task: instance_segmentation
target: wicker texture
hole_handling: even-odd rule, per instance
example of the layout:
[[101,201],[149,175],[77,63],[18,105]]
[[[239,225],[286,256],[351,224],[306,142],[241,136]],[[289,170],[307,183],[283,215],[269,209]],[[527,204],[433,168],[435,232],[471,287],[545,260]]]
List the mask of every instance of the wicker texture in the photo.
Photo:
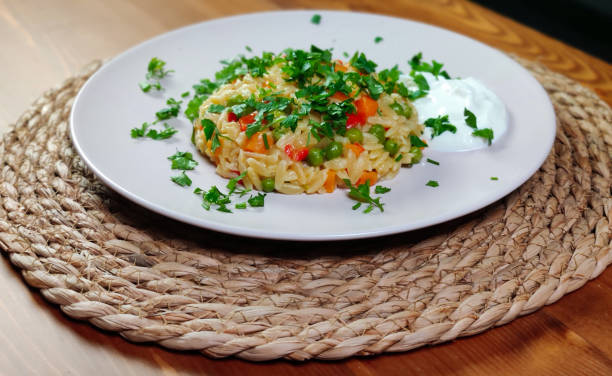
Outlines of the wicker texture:
[[610,232],[611,193],[612,113],[607,105],[579,84],[536,64],[520,60],[546,88],[556,109],[558,128],[554,149],[538,173],[508,197],[476,214],[422,231],[367,241],[301,244],[243,239],[193,228],[167,220],[121,199],[94,178],[72,148],[68,132],[68,117],[74,97],[84,82],[101,65],[98,61],[78,76],[45,93],[24,113],[1,143],[2,167],[0,182],[0,246],[29,283],[72,318],[84,320],[136,342],[154,342],[175,350],[196,350],[214,358],[233,356],[256,361],[283,358],[296,360],[345,358],[352,356],[404,351],[469,335],[500,325],[550,304],[600,274],[612,260]]

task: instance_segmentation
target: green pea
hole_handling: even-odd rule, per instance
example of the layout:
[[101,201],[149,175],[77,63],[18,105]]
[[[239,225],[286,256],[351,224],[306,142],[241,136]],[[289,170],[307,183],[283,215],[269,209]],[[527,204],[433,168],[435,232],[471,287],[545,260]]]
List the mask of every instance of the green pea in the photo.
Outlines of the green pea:
[[307,157],[307,159],[308,163],[312,166],[318,166],[322,164],[324,160],[323,150],[319,148],[314,147],[309,150]]
[[262,180],[262,188],[264,192],[271,192],[275,190],[275,179],[272,177],[267,177],[263,179]]
[[385,139],[385,134],[386,132],[383,126],[379,124],[375,124],[370,128],[368,132],[376,137],[380,143],[384,143]]
[[411,162],[413,164],[418,163],[422,158],[422,151],[419,147],[413,146],[410,148],[410,152],[413,156]]
[[345,135],[349,140],[352,143],[362,143],[363,141],[363,136],[362,131],[356,128],[352,128],[347,130]]
[[384,150],[385,150],[392,156],[394,156],[399,150],[399,144],[395,141],[391,139],[389,139],[385,141],[384,146]]
[[343,152],[343,145],[339,142],[331,142],[325,149],[325,157],[329,160],[336,158],[341,156]]

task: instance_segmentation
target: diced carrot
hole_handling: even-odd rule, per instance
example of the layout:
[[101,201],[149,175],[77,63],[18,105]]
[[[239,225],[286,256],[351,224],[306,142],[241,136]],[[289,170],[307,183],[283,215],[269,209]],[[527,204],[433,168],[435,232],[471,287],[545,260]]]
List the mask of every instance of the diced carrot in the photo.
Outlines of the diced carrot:
[[360,114],[367,120],[367,118],[376,114],[377,113],[378,105],[377,101],[366,95],[362,95],[360,98],[355,101],[355,105],[357,110],[357,113]]
[[347,68],[341,60],[336,60],[334,69],[335,71],[339,71],[346,72],[347,70]]
[[[247,151],[263,154],[267,153],[268,149],[265,147],[265,143],[263,139],[263,132],[257,132],[248,139],[243,149]],[[273,138],[266,135],[266,138],[269,144],[273,142]]]
[[377,183],[377,172],[375,171],[365,171],[358,180],[356,184],[358,186],[367,182],[365,181],[369,181],[369,185],[372,186]]
[[347,96],[343,93],[339,91],[338,91],[334,93],[335,94],[330,97],[332,98],[341,101],[348,99],[348,96]]
[[[222,147],[223,143],[223,140],[219,140],[221,145],[222,146],[217,147],[212,155],[216,158],[218,158],[221,152]],[[211,150],[212,143],[212,139],[210,140],[208,140],[206,144],[208,150]]]
[[345,145],[346,148],[352,151],[355,155],[357,157],[365,150],[362,145],[361,145],[357,143],[349,143]]
[[325,190],[327,193],[331,193],[335,190],[336,186],[336,172],[333,170],[328,170],[326,179],[323,185]]

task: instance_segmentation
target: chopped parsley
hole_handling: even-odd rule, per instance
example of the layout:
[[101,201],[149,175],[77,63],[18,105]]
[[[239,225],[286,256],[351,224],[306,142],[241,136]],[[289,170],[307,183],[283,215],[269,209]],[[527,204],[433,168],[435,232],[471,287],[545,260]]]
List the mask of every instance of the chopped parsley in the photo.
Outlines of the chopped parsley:
[[166,120],[175,117],[177,117],[179,112],[182,101],[177,101],[173,98],[169,98],[166,103],[169,107],[160,110],[155,113],[157,119],[156,121]]
[[177,175],[170,178],[173,182],[181,186],[190,186],[192,183],[191,179],[186,175],[185,170],[193,170],[198,164],[198,162],[194,160],[192,154],[188,152],[182,152],[178,151],[167,159],[171,161],[171,169],[182,170],[181,174]]
[[[216,186],[212,186],[209,190],[203,190],[200,188],[196,188],[193,193],[202,197],[202,207],[206,210],[213,208],[221,212],[232,213],[228,206],[232,201],[233,196],[243,197],[251,191],[248,189],[238,189],[237,185],[246,175],[246,171],[236,177],[230,179],[226,187],[228,189],[228,193],[222,193]],[[251,207],[263,207],[266,194],[259,193],[255,195],[252,195],[245,201],[237,203],[233,206],[237,209],[247,209],[247,204]]]
[[363,52],[362,53],[356,52],[350,60],[349,63],[355,68],[362,73],[366,74],[370,74],[375,72],[377,65],[374,61],[368,60]]
[[485,128],[477,129],[477,120],[475,115],[470,111],[466,108],[464,108],[465,121],[467,125],[474,129],[472,135],[476,137],[481,137],[487,140],[490,146],[494,137],[494,131],[490,128]]
[[374,38],[374,42],[377,44],[383,41],[383,38],[381,36],[377,36]]
[[138,84],[143,92],[149,92],[154,87],[157,91],[162,90],[161,82],[159,81],[174,71],[164,69],[166,62],[154,56],[149,62],[147,68],[146,81],[142,82]]
[[319,25],[321,21],[322,18],[320,14],[314,14],[310,20],[311,23],[317,25]]
[[437,166],[441,165],[440,164],[439,162],[429,158],[426,159],[427,162]]
[[392,190],[391,189],[391,188],[386,187],[378,185],[375,188],[375,193],[378,194],[384,194]]
[[466,108],[464,108],[464,111],[465,121],[468,126],[474,129],[477,129],[477,120],[475,115],[470,111]]
[[411,146],[418,147],[427,147],[428,145],[418,137],[414,135],[410,135],[410,138]]
[[432,74],[436,77],[441,76],[447,79],[451,79],[449,75],[446,71],[441,70],[444,64],[438,62],[433,59],[431,64],[426,62],[422,62],[422,54],[423,53],[419,52],[411,58],[408,62],[412,69],[411,74],[413,77],[416,72],[427,72]]
[[245,48],[248,52],[252,52],[252,48],[251,47],[247,45],[246,47],[245,45]]
[[182,171],[179,175],[171,177],[171,181],[183,187],[187,186],[191,186],[192,182],[192,180],[186,175],[185,171]]
[[361,184],[357,187],[354,187],[348,179],[343,179],[344,183],[346,184],[349,189],[349,197],[359,202],[352,207],[353,210],[356,210],[361,207],[362,203],[366,204],[368,205],[362,213],[370,213],[374,208],[378,208],[382,212],[384,212],[384,204],[380,202],[380,197],[375,198],[371,197],[370,192],[370,186],[368,180],[365,184]]
[[190,92],[188,91],[184,92],[181,94],[182,99],[183,98],[188,97],[190,94]]
[[208,108],[208,112],[213,113],[221,113],[225,108],[226,107],[220,104],[213,104]]
[[189,152],[182,152],[178,151],[167,159],[171,161],[171,169],[186,170],[192,170],[198,165],[197,161],[193,160],[193,155]]
[[439,116],[435,118],[431,118],[427,119],[424,123],[426,127],[432,128],[432,139],[437,136],[438,136],[447,131],[452,133],[456,133],[457,129],[455,126],[450,123],[448,119],[448,114],[443,116]]
[[434,187],[438,187],[439,185],[439,183],[437,181],[433,180],[429,180],[426,184],[426,186]]
[[498,177],[491,177],[490,180],[495,181],[499,180]]
[[430,87],[426,80],[422,74],[417,74],[413,76],[413,82],[417,85],[418,89],[416,90],[409,91],[407,95],[409,99],[414,100],[426,96],[429,91]]
[[166,123],[164,123],[164,129],[160,131],[153,129],[148,128],[152,125],[146,122],[139,128],[132,128],[130,133],[132,138],[139,138],[146,137],[150,138],[154,140],[161,140],[168,139],[179,131],[170,126]]
[[481,137],[488,141],[488,145],[491,145],[492,141],[494,137],[494,133],[492,129],[490,128],[482,128],[476,130],[472,132],[472,135],[477,137]]

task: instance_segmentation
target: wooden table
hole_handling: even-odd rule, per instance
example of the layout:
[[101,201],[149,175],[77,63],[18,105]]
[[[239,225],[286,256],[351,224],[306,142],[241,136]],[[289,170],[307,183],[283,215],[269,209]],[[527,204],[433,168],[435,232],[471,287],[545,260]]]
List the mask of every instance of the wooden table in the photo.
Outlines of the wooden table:
[[[612,268],[605,271],[602,276],[553,305],[501,327],[470,338],[402,354],[352,359],[347,361],[298,364],[281,361],[263,364],[255,364],[233,359],[212,361],[198,354],[176,353],[154,346],[132,344],[113,334],[100,331],[87,324],[69,319],[55,306],[45,302],[35,289],[28,288],[18,272],[3,256],[0,265],[0,374],[13,375],[93,375],[258,374],[324,374],[331,375],[454,374],[499,375],[534,374],[612,374]],[[93,0],[60,0],[48,1],[0,0],[0,68],[0,130],[4,131],[41,92],[71,75],[92,59],[113,56],[131,46],[165,31],[196,22],[243,12],[308,7],[359,10],[399,16],[438,25],[470,36],[505,51],[540,62],[596,91],[608,104],[612,104],[612,67],[604,62],[481,7],[461,0],[422,1],[418,0],[357,1],[341,0],[316,1],[248,0],[237,1]]]

